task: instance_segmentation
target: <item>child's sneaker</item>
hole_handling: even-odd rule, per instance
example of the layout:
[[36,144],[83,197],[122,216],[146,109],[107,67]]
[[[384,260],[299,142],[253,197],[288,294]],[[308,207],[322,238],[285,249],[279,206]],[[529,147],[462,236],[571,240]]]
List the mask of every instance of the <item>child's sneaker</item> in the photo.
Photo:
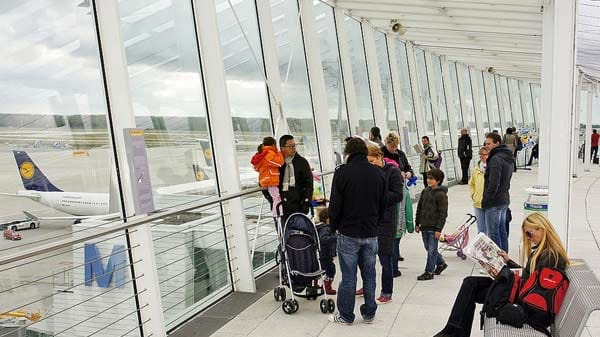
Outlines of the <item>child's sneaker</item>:
[[337,314],[335,314],[329,316],[329,321],[333,323],[336,323],[341,325],[350,326],[352,325],[352,323],[346,321]]
[[363,288],[359,288],[361,289],[356,290],[355,295],[358,296],[364,296],[364,293]]
[[373,317],[367,318],[363,317],[363,322],[366,324],[372,324],[374,322],[375,318],[375,316],[371,316]]
[[417,280],[421,281],[426,280],[430,280],[434,279],[434,275],[433,273],[425,272],[423,274],[417,277]]
[[387,296],[380,296],[380,297],[376,299],[377,304],[384,305],[382,304],[386,304],[392,301],[392,298]]
[[448,266],[445,262],[444,264],[437,266],[435,270],[434,269],[434,274],[436,275],[440,275]]

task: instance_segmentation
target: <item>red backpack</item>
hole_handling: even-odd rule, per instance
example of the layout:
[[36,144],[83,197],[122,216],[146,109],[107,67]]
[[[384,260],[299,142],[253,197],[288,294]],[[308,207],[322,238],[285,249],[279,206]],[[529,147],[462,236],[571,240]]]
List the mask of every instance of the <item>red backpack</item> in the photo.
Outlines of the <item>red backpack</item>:
[[524,307],[527,317],[527,323],[532,327],[549,335],[547,328],[554,322],[554,319],[560,310],[563,301],[567,293],[569,281],[564,272],[558,269],[550,267],[543,267],[535,270],[521,287],[518,297],[518,302]]

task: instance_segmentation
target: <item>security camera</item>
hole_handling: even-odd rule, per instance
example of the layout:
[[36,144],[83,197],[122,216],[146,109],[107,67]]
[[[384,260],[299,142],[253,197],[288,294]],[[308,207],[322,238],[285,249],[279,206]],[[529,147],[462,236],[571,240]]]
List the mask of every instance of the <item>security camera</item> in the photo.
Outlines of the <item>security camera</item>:
[[406,27],[405,27],[400,23],[396,20],[391,20],[391,28],[392,32],[397,33],[400,35],[404,35],[406,32]]
[[495,69],[492,67],[487,67],[487,69],[486,69],[488,73],[493,74],[495,73]]

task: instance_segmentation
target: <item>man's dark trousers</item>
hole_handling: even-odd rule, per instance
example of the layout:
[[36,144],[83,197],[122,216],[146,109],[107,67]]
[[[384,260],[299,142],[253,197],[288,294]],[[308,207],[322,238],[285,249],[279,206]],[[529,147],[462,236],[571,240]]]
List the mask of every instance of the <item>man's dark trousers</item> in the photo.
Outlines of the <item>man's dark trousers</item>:
[[472,158],[460,158],[462,174],[462,183],[466,184],[468,183],[469,175],[469,170],[471,159]]

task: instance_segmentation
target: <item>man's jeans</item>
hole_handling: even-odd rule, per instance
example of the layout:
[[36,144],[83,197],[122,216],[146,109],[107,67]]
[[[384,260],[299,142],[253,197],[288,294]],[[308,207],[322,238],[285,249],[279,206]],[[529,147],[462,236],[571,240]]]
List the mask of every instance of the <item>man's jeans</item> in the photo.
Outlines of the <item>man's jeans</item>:
[[435,271],[436,267],[445,264],[445,262],[442,256],[438,250],[438,245],[439,241],[435,237],[435,231],[422,231],[422,237],[425,248],[427,252],[427,259],[425,271],[431,273]]
[[508,205],[504,205],[502,206],[495,206],[484,209],[485,215],[485,221],[487,229],[486,234],[498,247],[508,253],[508,236],[505,225],[506,219],[506,210],[508,209]]
[[487,233],[487,229],[485,217],[485,213],[483,209],[474,207],[474,214],[476,218],[478,233],[484,232],[482,233]]
[[360,306],[360,310],[361,314],[364,319],[372,319],[375,315],[377,309],[377,305],[375,301],[376,275],[375,266],[378,247],[377,237],[369,238],[354,238],[340,234],[337,240],[337,251],[342,278],[338,287],[337,304],[339,315],[345,322],[353,322],[355,318],[354,314],[357,266],[361,271],[361,275],[363,283],[364,300],[364,304]]

